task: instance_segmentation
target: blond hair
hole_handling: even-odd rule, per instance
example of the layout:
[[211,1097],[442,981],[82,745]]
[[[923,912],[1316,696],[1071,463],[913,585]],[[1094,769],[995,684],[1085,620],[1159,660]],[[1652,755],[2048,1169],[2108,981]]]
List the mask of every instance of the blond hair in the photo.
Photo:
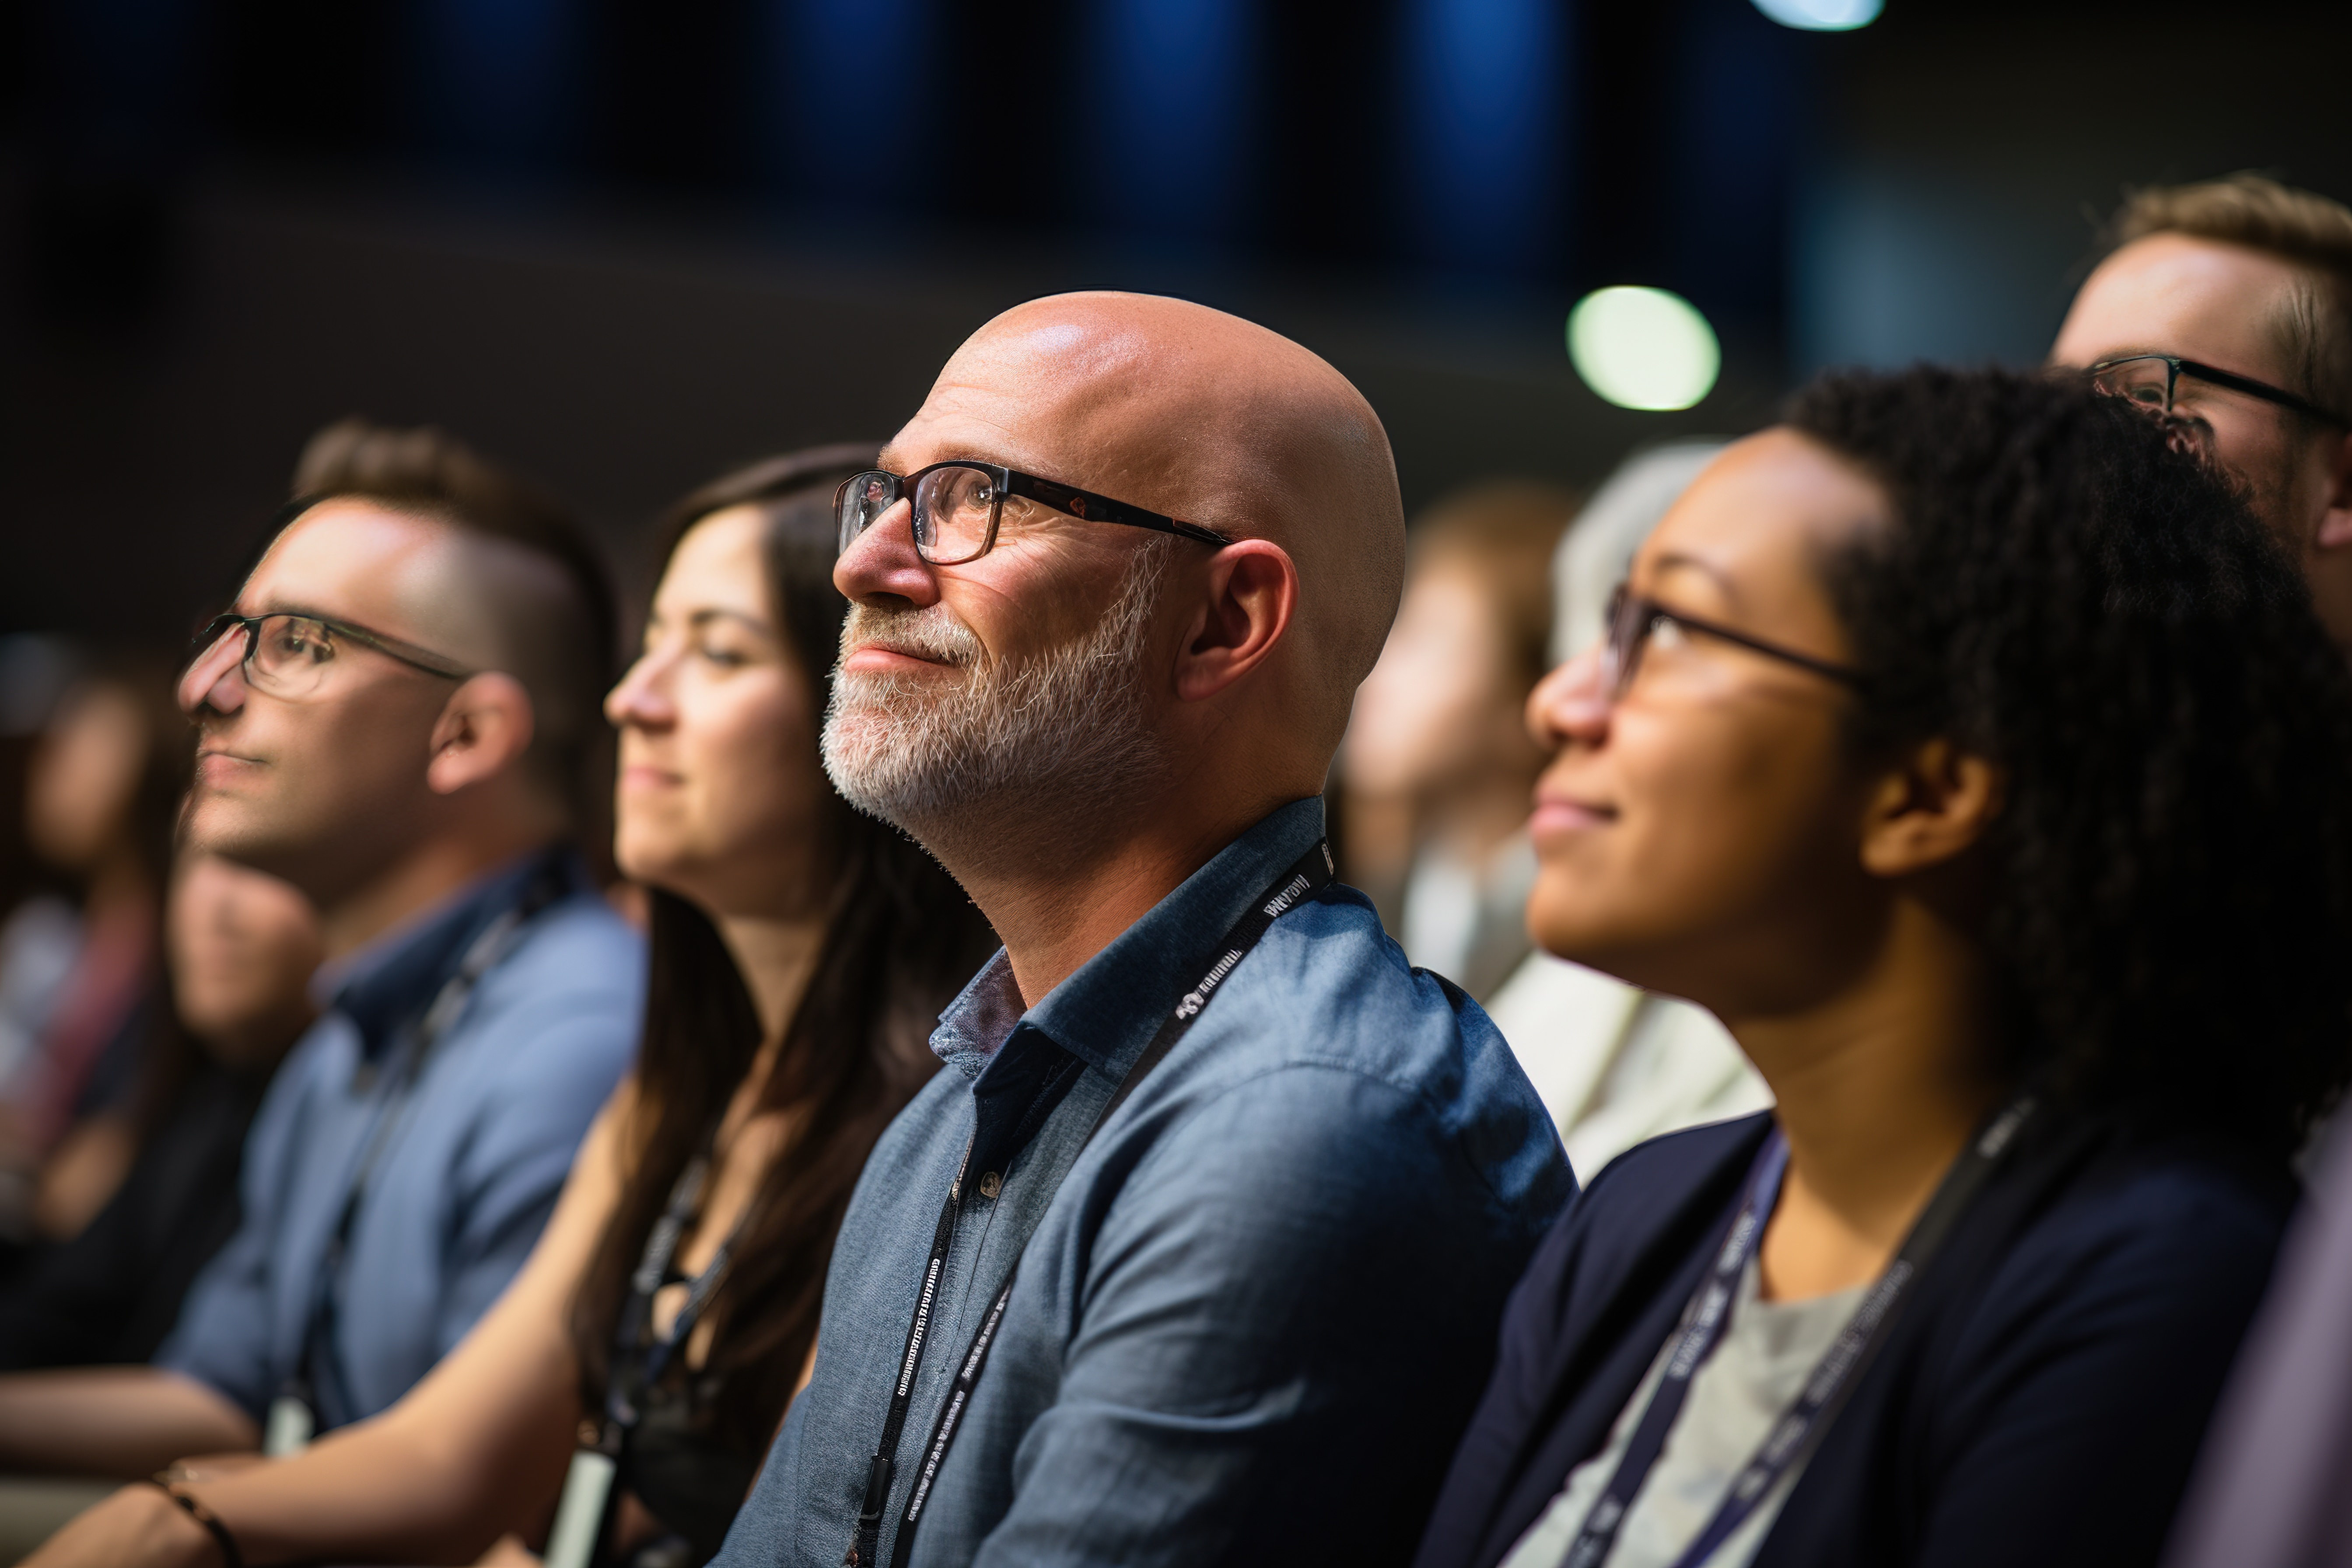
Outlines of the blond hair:
[[2294,188],[2260,174],[2241,172],[2218,180],[2133,191],[2109,224],[2108,239],[2114,248],[2156,234],[2174,233],[2258,250],[2294,266],[2303,279],[2274,324],[2300,392],[2324,406],[2340,411],[2352,406],[2352,207],[2312,192]]

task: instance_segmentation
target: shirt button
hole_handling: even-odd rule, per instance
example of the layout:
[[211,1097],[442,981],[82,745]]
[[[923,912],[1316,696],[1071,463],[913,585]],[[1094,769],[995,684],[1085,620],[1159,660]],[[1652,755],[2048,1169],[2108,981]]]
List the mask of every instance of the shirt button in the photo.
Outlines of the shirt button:
[[992,1171],[983,1173],[979,1182],[979,1192],[985,1198],[993,1199],[999,1195],[1002,1188],[1002,1179],[999,1173]]

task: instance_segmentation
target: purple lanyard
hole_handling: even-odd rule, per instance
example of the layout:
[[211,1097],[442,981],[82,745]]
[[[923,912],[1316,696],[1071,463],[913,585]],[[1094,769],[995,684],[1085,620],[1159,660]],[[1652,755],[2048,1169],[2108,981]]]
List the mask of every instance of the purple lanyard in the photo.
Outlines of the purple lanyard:
[[[1777,1484],[1809,1458],[1881,1345],[1904,1297],[2036,1108],[2032,1097],[2020,1097],[1993,1117],[1956,1159],[1889,1267],[1872,1286],[1844,1328],[1813,1369],[1796,1402],[1775,1422],[1767,1437],[1737,1476],[1715,1514],[1675,1562],[1675,1568],[1698,1568],[1745,1522]],[[1788,1160],[1788,1144],[1776,1125],[1750,1166],[1740,1205],[1708,1271],[1696,1287],[1678,1324],[1671,1353],[1623,1455],[1562,1562],[1564,1568],[1602,1568],[1635,1496],[1654,1465],[1687,1396],[1693,1376],[1719,1345],[1744,1270],[1754,1255],[1780,1190]]]

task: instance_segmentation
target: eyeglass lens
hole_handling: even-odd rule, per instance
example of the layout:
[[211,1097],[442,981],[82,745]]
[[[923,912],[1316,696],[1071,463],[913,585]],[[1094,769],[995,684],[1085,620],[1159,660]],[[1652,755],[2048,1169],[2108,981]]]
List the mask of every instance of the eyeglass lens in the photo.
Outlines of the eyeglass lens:
[[2159,358],[2137,358],[2122,361],[2101,369],[2094,377],[2094,384],[2101,391],[2125,399],[2155,414],[2169,413],[2174,391],[2171,368],[2167,361]]
[[[935,564],[957,564],[975,558],[987,551],[1001,499],[993,477],[985,469],[951,464],[925,472],[915,482],[911,497],[913,538],[922,558]],[[856,477],[843,491],[839,516],[840,547],[845,550],[901,500],[901,481],[894,476],[878,470]]]
[[2176,376],[2168,362],[2160,358],[2135,358],[2110,365],[2095,374],[2094,384],[2098,390],[2124,399],[2158,420],[2175,448],[2195,457],[2210,459],[2213,451],[2212,428],[2207,417],[2206,395],[2221,391],[2185,372]]
[[950,564],[974,559],[987,549],[1000,496],[992,477],[982,468],[951,466],[929,470],[917,481],[914,501],[914,528],[918,548],[926,559],[936,564]]
[[1602,683],[1612,699],[1622,696],[1632,681],[1639,663],[1647,618],[1641,602],[1633,598],[1622,584],[1614,591],[1608,605],[1606,635],[1603,650]]
[[[261,616],[249,633],[247,622],[229,621],[206,647],[205,656],[215,654],[227,642],[248,643],[243,664],[246,679],[255,689],[279,697],[301,697],[316,692],[338,656],[333,633],[324,623],[310,617],[286,613]],[[201,655],[198,663],[210,661]]]

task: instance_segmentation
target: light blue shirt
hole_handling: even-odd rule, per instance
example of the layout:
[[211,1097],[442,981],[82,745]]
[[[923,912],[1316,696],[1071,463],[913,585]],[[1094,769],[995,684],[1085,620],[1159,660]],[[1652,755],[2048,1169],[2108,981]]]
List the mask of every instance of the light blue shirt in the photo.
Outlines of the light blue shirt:
[[812,1384],[796,1402],[718,1562],[834,1568],[849,1546],[943,1200],[969,1142],[974,1143],[971,1192],[949,1252],[878,1547],[888,1563],[902,1510],[951,1377],[1033,1221],[1035,1226],[984,1376],[926,1505],[913,1563],[1011,1565],[1404,1562],[1487,1373],[1505,1295],[1574,1185],[1546,1112],[1486,1016],[1457,991],[1408,965],[1361,895],[1336,885],[1283,915],[1221,984],[1192,1028],[1087,1144],[1097,1117],[1180,996],[1206,971],[1228,929],[1323,833],[1319,800],[1284,806],[1242,837],[1025,1014],[1001,953],[945,1014],[932,1047],[950,1063],[882,1136],[860,1179],[831,1262]]
[[[464,1335],[515,1275],[551,1214],[580,1140],[632,1059],[642,1017],[644,945],[565,858],[562,896],[530,921],[434,1047],[366,1185],[337,1293],[331,1347],[340,1376],[315,1391],[320,1428],[369,1416],[393,1404]],[[258,1418],[299,1367],[325,1255],[367,1146],[392,1102],[422,1017],[481,931],[519,902],[543,859],[536,857],[492,875],[348,960],[334,976],[334,1004],[298,1043],[276,1076],[247,1136],[241,1178],[241,1227],[198,1279],[156,1363],[205,1382]]]

